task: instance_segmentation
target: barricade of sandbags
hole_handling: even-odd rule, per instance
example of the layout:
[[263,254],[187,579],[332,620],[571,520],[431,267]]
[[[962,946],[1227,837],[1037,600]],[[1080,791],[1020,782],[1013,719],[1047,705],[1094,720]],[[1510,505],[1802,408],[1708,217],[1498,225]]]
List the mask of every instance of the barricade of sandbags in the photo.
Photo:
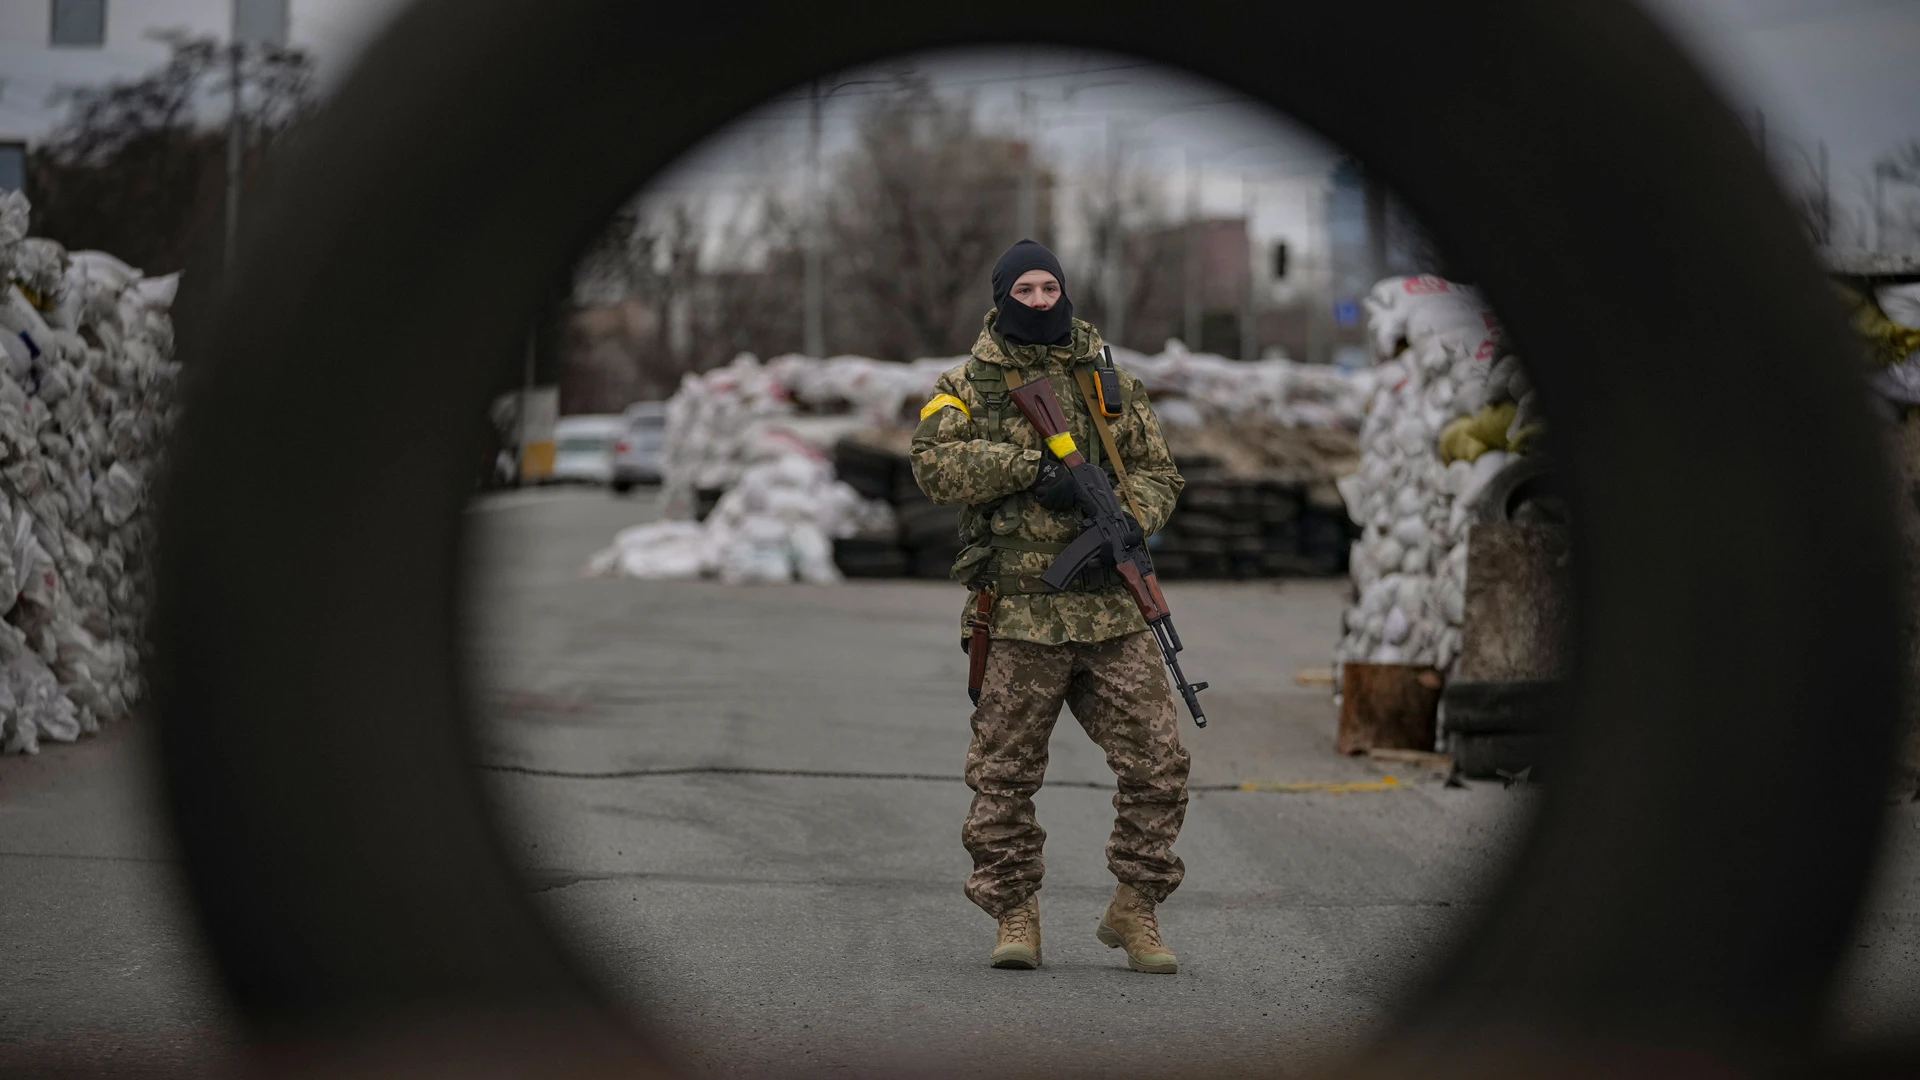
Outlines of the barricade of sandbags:
[[177,289],[177,274],[151,279],[105,252],[68,252],[54,241],[26,236],[29,204],[16,192],[0,194],[0,450],[0,650],[0,752],[36,752],[42,739],[69,741],[125,714],[142,696],[140,672],[150,539],[148,486],[173,417],[173,332],[168,312]]
[[1465,605],[1466,535],[1489,484],[1516,454],[1538,450],[1546,431],[1532,387],[1518,358],[1506,352],[1499,322],[1474,290],[1428,275],[1383,280],[1366,300],[1370,341],[1385,359],[1375,370],[1376,386],[1361,431],[1361,466],[1337,483],[1349,515],[1362,530],[1348,561],[1357,599],[1347,612],[1334,662],[1414,663],[1449,670],[1459,655]]
[[[964,361],[964,357],[929,358],[901,364],[850,356],[818,360],[789,354],[764,363],[743,353],[728,366],[685,377],[669,403],[662,497],[667,516],[699,518],[765,450],[755,445],[769,429],[803,430],[794,418],[839,415],[853,423],[814,442],[814,449],[828,450],[836,439],[854,429],[910,424],[942,372]],[[1167,427],[1191,427],[1238,419],[1262,420],[1281,427],[1358,430],[1376,379],[1372,372],[1352,373],[1280,359],[1246,362],[1188,352],[1176,339],[1154,356],[1116,348],[1116,363],[1142,380]]]
[[586,567],[589,574],[655,579],[713,578],[727,584],[835,583],[842,578],[834,563],[834,542],[839,539],[892,534],[896,526],[887,503],[866,499],[835,477],[829,462],[796,447],[789,452],[748,466],[702,522],[671,518],[621,531],[610,547],[596,554]]
[[[788,354],[764,363],[744,353],[725,367],[686,376],[669,403],[661,505],[668,518],[706,521],[755,465],[790,453],[831,455],[843,478],[870,504],[885,504],[898,522],[892,536],[872,527],[831,535],[838,565],[845,575],[945,577],[958,549],[958,507],[933,505],[919,492],[905,463],[907,435],[940,374],[966,360],[955,356],[895,364],[851,355],[819,360]],[[1213,429],[1238,433],[1226,455],[1200,454],[1212,476],[1195,482],[1267,486],[1228,509],[1228,514],[1261,514],[1258,538],[1234,537],[1235,552],[1213,534],[1190,536],[1170,525],[1169,562],[1221,577],[1335,568],[1345,559],[1346,539],[1342,527],[1306,495],[1326,483],[1325,462],[1340,457],[1358,429],[1376,377],[1278,359],[1246,363],[1188,351],[1176,340],[1154,356],[1116,348],[1116,363],[1142,380],[1175,444],[1204,443]],[[1260,457],[1258,470],[1222,468],[1219,457]],[[1286,436],[1295,431],[1331,434],[1334,445]],[[1298,519],[1278,520],[1282,504],[1308,507]],[[1243,529],[1237,518],[1224,528]],[[1268,437],[1248,441],[1249,431]],[[882,511],[869,505],[870,520]]]

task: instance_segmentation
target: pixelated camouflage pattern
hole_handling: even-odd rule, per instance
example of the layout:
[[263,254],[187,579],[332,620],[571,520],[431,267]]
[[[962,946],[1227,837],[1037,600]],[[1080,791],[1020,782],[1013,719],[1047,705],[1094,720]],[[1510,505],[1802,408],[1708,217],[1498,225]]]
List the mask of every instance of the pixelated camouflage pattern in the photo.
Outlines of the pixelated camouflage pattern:
[[[961,364],[941,375],[933,394],[949,394],[965,403],[967,412],[947,406],[926,417],[916,430],[910,453],[914,479],[933,502],[970,504],[962,527],[1025,540],[1066,543],[1080,532],[1079,514],[1044,509],[1028,494],[1044,452],[1039,436],[1009,403],[998,442],[986,439],[986,407]],[[1097,591],[1000,595],[994,604],[992,637],[1048,644],[1104,641],[1147,629],[1127,590],[1117,586]],[[1009,387],[1043,376],[1050,380],[1083,454],[1099,443],[1089,409],[1073,374],[1073,365],[1091,362],[1103,345],[1096,328],[1076,319],[1070,346],[1011,346],[991,329],[995,313],[989,312],[972,353],[979,361],[1005,368]],[[1127,489],[1140,509],[1143,530],[1150,535],[1166,524],[1183,485],[1141,382],[1134,375],[1120,371],[1126,410],[1108,424],[1128,472]],[[998,550],[985,562],[986,549],[975,543],[963,552],[955,572],[972,586],[981,572],[1005,579],[1039,576],[1053,560],[1049,553]],[[964,611],[972,611],[971,589]]]
[[1179,739],[1177,715],[1158,648],[1149,634],[1141,633],[1101,642],[1046,645],[1020,641],[994,642],[973,723],[964,779],[975,793],[961,836],[974,864],[964,890],[968,898],[997,919],[1038,890],[1044,871],[1042,848],[1045,838],[1032,801],[1044,778],[1050,737],[1064,703],[1103,752],[1117,778],[1116,819],[1106,850],[1109,869],[1118,880],[1158,903],[1179,886],[1185,867],[1172,850],[1187,811],[1189,758]]

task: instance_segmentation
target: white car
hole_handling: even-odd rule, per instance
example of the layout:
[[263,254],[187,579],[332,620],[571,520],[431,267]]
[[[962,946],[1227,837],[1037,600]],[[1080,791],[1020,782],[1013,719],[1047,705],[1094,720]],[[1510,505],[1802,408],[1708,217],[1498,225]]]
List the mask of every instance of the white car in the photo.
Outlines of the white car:
[[625,431],[625,418],[615,415],[578,415],[559,417],[554,426],[554,461],[549,481],[605,485],[613,482],[613,444]]
[[637,484],[656,484],[662,481],[666,433],[666,407],[664,402],[640,402],[629,406],[623,415],[626,425],[624,432],[613,442],[611,486],[616,493],[624,493]]

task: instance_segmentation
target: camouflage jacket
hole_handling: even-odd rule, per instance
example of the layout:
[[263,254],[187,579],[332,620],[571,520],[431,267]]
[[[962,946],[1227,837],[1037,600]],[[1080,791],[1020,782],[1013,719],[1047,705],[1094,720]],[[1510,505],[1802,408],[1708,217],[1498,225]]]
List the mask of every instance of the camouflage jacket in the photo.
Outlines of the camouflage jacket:
[[[1147,629],[1124,586],[1054,592],[1031,587],[1059,549],[1081,531],[1078,513],[1045,510],[1028,493],[1044,453],[1039,437],[1009,401],[994,409],[991,376],[1000,375],[1009,388],[1043,375],[1049,378],[1071,425],[1076,444],[1113,475],[1072,368],[1093,362],[1102,345],[1097,329],[1076,318],[1069,346],[1011,346],[992,329],[995,312],[989,312],[972,352],[973,359],[942,374],[915,433],[910,453],[913,476],[934,503],[962,503],[961,552],[952,575],[970,587],[965,612],[973,609],[975,590],[988,581],[997,587],[991,636],[1047,644],[1102,641]],[[1124,413],[1108,423],[1128,473],[1127,491],[1140,509],[1142,529],[1150,535],[1165,525],[1183,485],[1139,379],[1121,371]]]

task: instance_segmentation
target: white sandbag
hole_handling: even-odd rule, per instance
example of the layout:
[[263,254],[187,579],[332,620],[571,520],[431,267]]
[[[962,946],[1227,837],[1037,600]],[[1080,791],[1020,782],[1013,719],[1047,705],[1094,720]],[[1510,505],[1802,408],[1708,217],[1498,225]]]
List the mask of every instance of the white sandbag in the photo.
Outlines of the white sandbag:
[[95,491],[103,518],[111,525],[120,525],[130,520],[139,509],[142,496],[142,486],[139,474],[121,462],[114,462]]
[[1899,405],[1920,405],[1920,352],[1903,361],[1877,369],[1868,376],[1869,386],[1882,397]]
[[665,580],[696,578],[701,574],[705,540],[704,529],[697,523],[670,520],[650,523],[623,530],[615,537],[613,545],[593,556],[588,565],[588,573],[603,575],[617,574],[635,578]]
[[143,277],[140,271],[108,253],[94,250],[81,250],[68,253],[67,259],[81,274],[110,288],[117,294]]
[[1412,625],[1403,609],[1396,605],[1389,611],[1384,622],[1383,637],[1388,644],[1399,645],[1406,641]]
[[724,584],[735,585],[782,584],[792,581],[792,561],[788,545],[789,527],[776,519],[751,515],[733,529],[728,542],[719,555],[719,577]]
[[1874,293],[1876,303],[1890,321],[1911,329],[1920,329],[1920,282],[1880,285]]
[[1510,444],[1518,441],[1521,432],[1533,425],[1544,421],[1545,417],[1539,406],[1538,394],[1529,389],[1518,401],[1514,417],[1510,423],[1506,436]]
[[826,533],[817,526],[810,523],[799,523],[791,527],[788,536],[789,549],[796,574],[801,581],[812,584],[835,584],[843,579],[833,559],[833,545]]
[[50,300],[56,295],[66,270],[67,256],[64,247],[56,242],[45,238],[29,237],[19,242],[14,252],[11,276],[14,281],[31,290],[39,297]]
[[[24,193],[18,190],[0,191],[0,249],[11,249],[27,237],[30,219],[30,205]],[[0,267],[0,275],[5,273],[12,268],[10,263]]]
[[1472,472],[1459,499],[1460,504],[1470,508],[1476,505],[1487,484],[1510,460],[1511,456],[1508,452],[1495,450],[1486,452],[1473,462]]
[[1389,535],[1404,547],[1410,547],[1425,542],[1428,537],[1428,532],[1425,521],[1417,513],[1396,520]]
[[177,296],[180,274],[176,272],[161,277],[141,279],[130,286],[129,293],[145,310],[163,312],[169,311]]

